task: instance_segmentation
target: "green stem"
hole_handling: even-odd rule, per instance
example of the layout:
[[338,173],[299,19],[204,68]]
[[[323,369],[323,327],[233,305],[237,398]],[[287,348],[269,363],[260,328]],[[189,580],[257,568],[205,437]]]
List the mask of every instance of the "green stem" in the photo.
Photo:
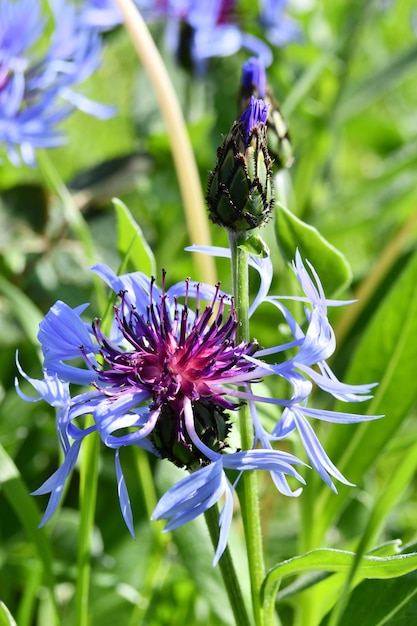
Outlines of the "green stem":
[[[261,599],[261,588],[265,576],[259,502],[257,474],[253,471],[245,471],[241,478],[238,490],[244,527],[250,575],[253,610],[256,626],[264,625],[264,614]],[[248,254],[238,246],[247,238],[247,233],[237,233],[229,232],[229,239],[232,256],[232,271],[233,289],[237,318],[240,324],[237,331],[237,342],[250,340],[248,311],[249,307],[249,279]],[[242,450],[248,450],[252,448],[254,439],[253,425],[248,405],[243,405],[240,410],[239,414]]]
[[[251,623],[248,617],[245,604],[230,552],[228,545],[219,561],[219,565],[226,589],[236,622],[236,626],[250,626]],[[219,514],[217,506],[213,506],[205,512],[205,518],[214,548],[216,549],[219,537],[218,516]]]
[[98,477],[98,468],[99,440],[97,433],[91,433],[83,443],[82,460],[80,468],[80,523],[77,568],[76,599],[76,626],[88,626],[89,620],[89,596],[91,565],[91,543],[95,512]]
[[[115,0],[123,16],[126,29],[149,77],[156,95],[159,107],[167,127],[175,166],[183,200],[188,232],[192,243],[203,245],[210,245],[210,237],[200,178],[181,108],[166,67],[143,19],[131,0]],[[193,259],[205,282],[212,284],[216,282],[216,273],[213,257],[196,254]]]

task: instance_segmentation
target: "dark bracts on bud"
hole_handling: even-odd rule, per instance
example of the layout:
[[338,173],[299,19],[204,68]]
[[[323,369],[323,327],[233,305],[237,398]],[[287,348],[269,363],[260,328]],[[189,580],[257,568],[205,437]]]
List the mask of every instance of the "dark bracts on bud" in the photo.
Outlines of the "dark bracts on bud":
[[256,123],[249,132],[244,122],[241,120],[235,123],[217,152],[217,162],[214,170],[210,174],[206,199],[208,205],[210,219],[215,223],[234,231],[241,231],[253,229],[265,223],[270,217],[273,204],[272,171],[272,161],[269,155],[267,146],[266,127],[263,122]]
[[[209,464],[210,460],[193,444],[186,430],[183,415],[178,416],[178,412],[167,403],[161,407],[161,411],[156,425],[149,438],[162,457],[168,459],[179,467],[184,467],[189,470],[194,470]],[[195,430],[200,440],[208,447],[215,452],[222,452],[227,445],[226,440],[229,434],[231,426],[229,421],[230,417],[223,408],[210,401],[199,400],[192,403]]]

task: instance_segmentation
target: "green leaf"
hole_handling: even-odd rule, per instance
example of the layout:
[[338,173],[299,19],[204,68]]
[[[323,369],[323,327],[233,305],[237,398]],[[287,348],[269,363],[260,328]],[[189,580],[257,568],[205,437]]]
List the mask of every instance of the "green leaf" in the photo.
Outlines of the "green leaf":
[[[335,588],[337,591],[337,597],[339,597],[341,588],[346,577],[346,571],[337,573],[320,571],[315,573],[310,572],[299,577],[279,591],[277,598],[278,601],[286,600],[297,596],[296,603],[300,593],[314,586],[314,592],[315,597],[320,595],[320,598],[327,598],[333,595]],[[384,543],[370,551],[369,555],[380,557],[394,556],[399,554],[400,540],[394,540]],[[352,560],[352,566],[356,561]],[[317,584],[320,583],[320,588]]]
[[[287,576],[314,571],[331,572],[331,573],[342,572],[348,573],[355,559],[356,553],[333,549],[316,549],[299,556],[294,557],[279,564],[269,571],[265,579],[263,588],[265,597],[270,589],[278,580]],[[399,577],[417,569],[417,552],[384,557],[372,555],[364,556],[359,565],[356,576],[360,579],[366,578],[383,579]]]
[[295,257],[296,249],[300,251],[302,257],[310,261],[320,277],[326,296],[333,296],[342,291],[350,284],[352,276],[350,268],[344,256],[333,246],[313,227],[307,224],[294,215],[284,206],[280,203],[276,203],[276,234],[279,247],[285,259],[290,263]]
[[261,258],[265,258],[269,256],[270,252],[268,246],[259,235],[252,235],[242,243],[238,247],[243,250],[250,254],[254,255]]
[[0,626],[17,626],[17,624],[13,617],[4,603],[0,601]]
[[40,356],[39,343],[37,336],[39,323],[43,320],[43,316],[41,312],[26,295],[25,293],[5,279],[4,277],[0,276],[0,291],[9,301],[15,313],[17,319],[25,332],[28,339],[38,350]]
[[409,48],[401,52],[393,58],[389,56],[389,62],[378,70],[374,70],[371,75],[367,75],[363,82],[353,87],[346,94],[342,104],[338,108],[336,112],[336,117],[339,121],[344,122],[353,116],[357,116],[361,111],[376,99],[386,94],[388,90],[393,88],[396,84],[404,79],[404,75],[410,71],[414,71],[417,59],[417,45],[414,44]]
[[[384,414],[384,418],[355,425],[333,427],[325,447],[331,459],[347,478],[354,483],[360,482],[364,474],[395,434],[417,398],[417,387],[415,383],[415,364],[417,360],[417,292],[415,287],[417,283],[417,253],[415,253],[386,297],[367,329],[356,351],[345,379],[349,383],[380,382],[374,392],[374,399],[366,404],[358,403],[349,406],[351,412],[373,415]],[[338,495],[333,494],[326,486],[322,486],[315,500],[314,527],[310,546],[318,545],[336,513],[341,510],[352,489],[341,484]],[[342,402],[337,409],[342,410]]]
[[146,240],[141,229],[137,223],[129,210],[121,200],[115,198],[112,200],[116,210],[118,229],[118,250],[122,260],[122,265],[125,269],[129,268],[132,271],[140,271],[150,276],[155,276],[156,272],[156,263],[153,253]]
[[[352,626],[352,616],[355,616],[355,622],[361,626],[409,626],[415,623],[417,612],[417,571],[413,571],[405,576],[386,580],[371,580],[362,582],[353,592],[348,605],[337,626]],[[325,617],[320,626],[326,626],[329,616]]]
[[315,62],[307,66],[292,86],[291,90],[286,98],[282,103],[282,112],[288,118],[298,106],[304,101],[311,90],[316,86],[321,75],[328,67],[335,55],[338,44],[336,44],[333,49],[327,50],[322,53]]
[[[350,567],[348,572],[344,570],[335,572],[327,571],[308,572],[296,578],[294,582],[284,585],[277,595],[273,593],[273,585],[269,585],[268,590],[272,597],[267,599],[275,606],[275,602],[289,604],[295,608],[303,608],[311,618],[311,623],[316,625],[340,600],[342,594],[345,589],[347,577],[351,574],[352,570]],[[398,539],[380,545],[369,552],[367,556],[386,557],[398,556],[401,543]],[[362,583],[362,579],[359,575],[350,579],[352,586]],[[357,561],[357,553],[351,561],[351,568]],[[310,602],[313,597],[314,603]]]

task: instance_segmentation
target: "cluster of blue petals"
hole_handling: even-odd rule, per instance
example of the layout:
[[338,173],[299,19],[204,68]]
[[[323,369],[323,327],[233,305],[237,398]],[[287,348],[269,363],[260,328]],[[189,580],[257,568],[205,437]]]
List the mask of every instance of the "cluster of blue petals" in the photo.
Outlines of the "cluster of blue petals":
[[[59,301],[49,311],[40,326],[39,338],[44,356],[44,379],[30,379],[18,364],[20,373],[37,391],[38,397],[28,396],[16,385],[19,396],[28,401],[44,400],[57,409],[57,433],[64,455],[63,464],[34,494],[51,494],[42,524],[50,518],[60,502],[64,484],[75,465],[82,440],[95,430],[107,447],[114,449],[119,498],[123,516],[130,531],[134,535],[131,507],[120,461],[120,448],[133,444],[159,456],[151,437],[166,402],[181,417],[189,438],[207,459],[207,464],[188,475],[164,494],[155,509],[153,519],[168,519],[166,530],[173,529],[193,519],[222,499],[223,505],[219,521],[220,536],[214,562],[218,561],[225,548],[232,518],[234,484],[225,470],[235,470],[237,478],[246,470],[261,470],[269,472],[278,490],[288,496],[298,496],[302,488],[292,489],[288,479],[305,483],[295,467],[304,463],[301,459],[276,449],[277,443],[298,431],[308,462],[335,492],[333,479],[350,484],[330,460],[315,434],[312,424],[316,420],[340,423],[353,423],[377,417],[316,409],[307,405],[313,384],[346,403],[368,400],[373,384],[347,385],[338,380],[326,362],[335,350],[335,337],[327,316],[327,307],[346,303],[326,299],[319,279],[312,266],[297,254],[292,267],[304,295],[294,298],[305,303],[305,320],[299,325],[284,303],[286,298],[269,294],[272,277],[272,265],[269,258],[250,257],[250,263],[260,275],[260,287],[250,309],[250,316],[261,306],[275,306],[280,322],[286,322],[291,337],[288,342],[263,349],[255,344],[235,344],[236,321],[232,301],[216,287],[184,281],[167,290],[158,288],[153,280],[139,272],[118,276],[104,264],[92,268],[119,297],[113,325],[107,337],[98,323],[88,324],[81,319],[88,304],[73,309]],[[254,437],[252,450],[234,451],[230,448],[217,452],[205,445],[196,432],[192,403],[200,398],[233,411],[240,403],[248,403],[253,420]],[[292,391],[288,399],[257,393],[258,382],[276,376],[288,382]],[[277,406],[277,419],[273,428],[266,429],[258,414],[258,406],[266,403]],[[229,257],[229,249],[193,247],[194,251]],[[88,415],[93,417],[93,425],[84,428],[79,418]],[[71,384],[90,386],[90,390],[72,393]],[[202,309],[201,301],[212,303]],[[285,359],[288,349],[294,356]]]
[[48,0],[55,25],[46,52],[38,54],[38,47],[42,49],[44,33],[49,21],[43,13],[41,0],[0,0],[0,148],[4,148],[11,162],[18,166],[22,161],[31,166],[35,164],[35,149],[55,147],[63,143],[65,139],[56,126],[76,108],[104,120],[114,114],[114,108],[93,102],[74,89],[96,71],[100,63],[102,48],[102,41],[97,29],[86,26],[76,5],[64,0]]

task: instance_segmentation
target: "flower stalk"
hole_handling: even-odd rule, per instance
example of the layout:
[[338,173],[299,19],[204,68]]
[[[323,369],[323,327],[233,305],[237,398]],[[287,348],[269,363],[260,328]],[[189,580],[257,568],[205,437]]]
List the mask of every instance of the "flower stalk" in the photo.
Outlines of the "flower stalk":
[[[244,527],[250,576],[252,601],[254,615],[256,626],[264,626],[263,610],[261,604],[261,589],[265,574],[262,539],[257,475],[255,471],[243,473],[238,489]],[[237,318],[240,324],[237,330],[237,340],[249,342],[249,278],[248,253],[239,246],[249,237],[246,231],[239,233],[228,231],[231,254],[233,289]],[[254,437],[253,424],[248,405],[244,404],[240,409],[239,414],[242,450],[252,449]]]
[[[174,89],[167,70],[156,46],[142,17],[135,7],[131,0],[115,0],[122,13],[126,28],[149,77],[156,94],[160,110],[165,121],[169,135],[174,162],[177,173],[183,201],[188,230],[191,241],[197,244],[210,245],[210,237],[199,175],[182,112]],[[212,285],[216,282],[216,273],[213,258],[208,256],[200,257],[196,254],[195,263],[204,281]]]
[[[219,561],[219,565],[236,622],[237,626],[250,626],[250,621],[247,613],[245,604],[239,582],[233,562],[229,547],[227,546],[222,556]],[[218,520],[218,508],[216,506],[208,509],[205,513],[205,517],[211,539],[214,547],[216,548],[219,539]]]

